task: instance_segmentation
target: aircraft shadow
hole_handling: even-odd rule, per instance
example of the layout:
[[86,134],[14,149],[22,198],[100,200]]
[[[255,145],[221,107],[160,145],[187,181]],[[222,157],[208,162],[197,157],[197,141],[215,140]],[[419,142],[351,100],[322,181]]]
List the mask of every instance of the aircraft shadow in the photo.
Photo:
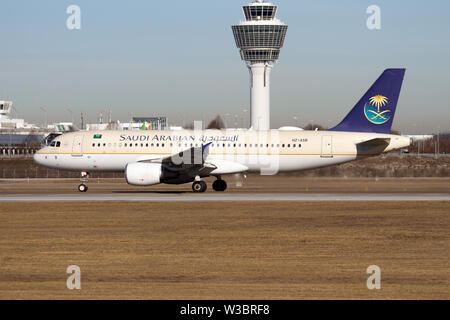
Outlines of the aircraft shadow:
[[130,191],[126,190],[128,191],[114,191],[111,193],[124,194],[180,194],[191,193],[188,191],[159,191],[155,190],[145,191],[140,190],[134,191]]

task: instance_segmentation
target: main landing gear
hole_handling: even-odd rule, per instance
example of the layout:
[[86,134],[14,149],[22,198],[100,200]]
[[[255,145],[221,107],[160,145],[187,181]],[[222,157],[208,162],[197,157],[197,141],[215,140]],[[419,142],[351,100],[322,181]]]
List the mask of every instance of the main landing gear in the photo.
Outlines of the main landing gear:
[[202,193],[206,191],[207,189],[207,184],[203,181],[196,181],[192,184],[192,188],[194,192],[198,193]]
[[227,189],[227,185],[226,181],[222,180],[223,179],[218,178],[213,184],[212,186],[214,190],[214,191],[221,192],[225,191]]
[[81,192],[87,192],[88,190],[87,184],[89,177],[89,173],[85,172],[81,172],[81,176],[80,179],[81,183],[78,187],[78,191]]
[[[202,193],[206,191],[207,189],[207,185],[204,181],[196,180],[192,185],[192,190],[196,193]],[[214,191],[218,192],[222,192],[226,190],[227,188],[227,183],[219,177],[218,178],[212,185]]]

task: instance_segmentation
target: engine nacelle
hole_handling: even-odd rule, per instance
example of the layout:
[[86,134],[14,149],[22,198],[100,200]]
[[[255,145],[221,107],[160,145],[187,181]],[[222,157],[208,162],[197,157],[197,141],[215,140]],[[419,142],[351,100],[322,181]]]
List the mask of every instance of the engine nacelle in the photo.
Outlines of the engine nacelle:
[[162,170],[161,164],[153,163],[131,163],[126,166],[125,173],[125,177],[128,184],[138,186],[147,186],[159,184],[161,182]]

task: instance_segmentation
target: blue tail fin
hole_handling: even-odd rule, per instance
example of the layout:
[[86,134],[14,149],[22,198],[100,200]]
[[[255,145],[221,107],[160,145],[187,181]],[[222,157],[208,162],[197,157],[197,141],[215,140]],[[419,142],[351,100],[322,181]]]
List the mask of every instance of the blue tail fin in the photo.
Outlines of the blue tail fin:
[[403,80],[404,79],[405,69],[386,69],[361,99],[344,119],[344,120],[335,127],[329,130],[334,131],[362,132],[390,133]]

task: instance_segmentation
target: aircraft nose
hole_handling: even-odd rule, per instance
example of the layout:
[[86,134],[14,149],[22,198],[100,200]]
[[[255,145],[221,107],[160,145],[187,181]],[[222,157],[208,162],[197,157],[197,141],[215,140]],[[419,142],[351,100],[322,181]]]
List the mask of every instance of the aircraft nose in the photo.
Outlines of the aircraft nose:
[[33,158],[35,162],[36,163],[40,165],[41,165],[43,161],[42,156],[41,154],[37,153],[35,153],[33,157]]

